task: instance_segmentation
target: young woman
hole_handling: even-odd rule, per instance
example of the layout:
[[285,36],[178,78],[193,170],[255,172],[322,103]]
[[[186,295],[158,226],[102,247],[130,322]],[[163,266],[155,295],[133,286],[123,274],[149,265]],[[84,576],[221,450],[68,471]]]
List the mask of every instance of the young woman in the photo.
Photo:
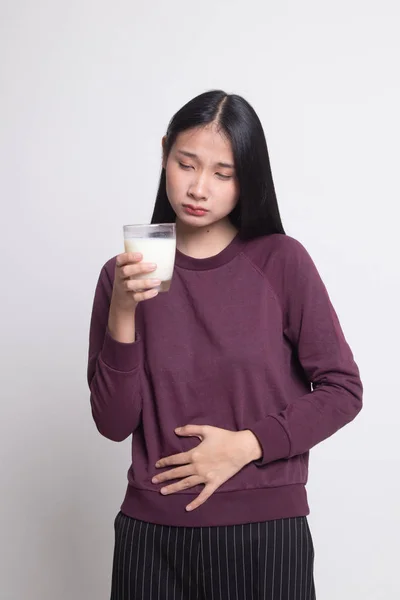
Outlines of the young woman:
[[132,457],[125,499],[115,520],[115,541],[111,600],[195,599],[232,600],[311,600],[315,598],[313,572],[314,550],[307,519],[309,513],[306,492],[309,450],[353,419],[362,408],[362,386],[358,369],[324,285],[309,254],[299,242],[285,234],[280,218],[263,128],[253,108],[241,97],[214,90],[196,97],[175,114],[163,139],[163,164],[152,223],[176,222],[177,238],[176,262],[170,291],[158,294],[159,282],[148,278],[156,266],[144,263],[140,255],[124,253],[106,263],[101,272],[95,294],[91,323],[88,373],[93,417],[101,434],[117,442],[132,436]]

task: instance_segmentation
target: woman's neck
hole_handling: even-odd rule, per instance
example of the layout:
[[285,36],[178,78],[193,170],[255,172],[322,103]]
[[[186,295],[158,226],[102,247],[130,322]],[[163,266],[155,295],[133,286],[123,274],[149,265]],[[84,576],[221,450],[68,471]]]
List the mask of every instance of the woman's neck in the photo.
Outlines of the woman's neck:
[[176,221],[177,249],[185,254],[194,258],[206,258],[216,255],[226,248],[238,233],[237,229],[227,218],[209,226],[198,228],[189,227],[180,221]]

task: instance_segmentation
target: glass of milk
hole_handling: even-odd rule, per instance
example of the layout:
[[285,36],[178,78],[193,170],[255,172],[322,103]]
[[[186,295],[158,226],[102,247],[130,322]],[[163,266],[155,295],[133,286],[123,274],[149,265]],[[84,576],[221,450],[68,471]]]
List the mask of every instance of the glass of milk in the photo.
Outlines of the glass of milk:
[[123,226],[125,252],[138,252],[142,254],[144,263],[155,263],[157,266],[156,270],[148,274],[142,274],[133,277],[137,279],[158,279],[162,282],[159,291],[164,292],[169,290],[173,273],[175,259],[176,245],[176,227],[175,223],[168,223],[164,224],[134,225],[127,225]]

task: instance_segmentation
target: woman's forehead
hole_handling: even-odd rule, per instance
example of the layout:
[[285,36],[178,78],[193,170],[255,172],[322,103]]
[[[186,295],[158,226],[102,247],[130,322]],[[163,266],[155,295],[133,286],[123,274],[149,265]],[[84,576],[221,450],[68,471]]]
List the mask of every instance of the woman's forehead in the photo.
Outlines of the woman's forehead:
[[233,163],[233,153],[231,143],[224,132],[219,128],[214,125],[208,125],[207,127],[195,128],[182,132],[178,135],[174,145],[176,150],[189,154],[194,154],[199,160],[203,157],[212,155],[219,161],[229,163]]

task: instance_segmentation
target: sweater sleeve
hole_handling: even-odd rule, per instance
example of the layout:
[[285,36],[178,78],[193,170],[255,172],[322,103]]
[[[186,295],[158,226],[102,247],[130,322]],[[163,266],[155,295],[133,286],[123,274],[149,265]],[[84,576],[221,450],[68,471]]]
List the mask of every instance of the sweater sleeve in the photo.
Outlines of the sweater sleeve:
[[142,343],[138,337],[133,343],[121,343],[113,339],[107,327],[109,310],[113,285],[115,259],[111,259],[103,268],[98,279],[94,297],[90,327],[87,377],[90,390],[90,399],[93,418],[100,433],[110,440],[117,441],[123,441],[136,429],[140,421],[141,415],[140,375],[142,352]]
[[269,414],[249,428],[259,440],[262,450],[262,457],[254,464],[261,466],[276,460],[289,458],[306,452],[354,419],[362,407],[362,396],[363,388],[357,367],[324,284],[311,258],[303,246],[292,238],[288,238],[283,249],[283,260],[275,261],[276,289],[281,301],[284,323],[284,334],[290,342],[310,384],[310,392],[298,398],[289,398],[285,409],[278,413]]

